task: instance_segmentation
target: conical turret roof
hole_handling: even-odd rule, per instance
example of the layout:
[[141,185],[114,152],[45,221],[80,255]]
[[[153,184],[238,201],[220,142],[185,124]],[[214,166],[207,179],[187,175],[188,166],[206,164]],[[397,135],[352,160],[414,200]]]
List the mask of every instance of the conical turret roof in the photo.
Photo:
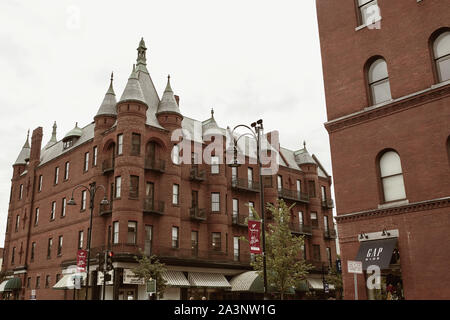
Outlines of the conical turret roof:
[[135,65],[133,65],[133,69],[123,93],[118,103],[120,103],[128,101],[135,101],[140,102],[146,105],[147,105],[138,78],[137,73],[136,75]]
[[170,113],[176,113],[181,115],[179,107],[174,96],[174,93],[171,87],[170,82],[170,74],[168,77],[167,85],[161,100],[158,105],[158,108],[157,113],[169,112]]
[[306,148],[306,142],[303,143],[304,147],[304,148],[294,152],[295,159],[296,163],[300,165],[303,164],[317,164],[309,153]]
[[44,149],[48,149],[49,148],[55,144],[57,143],[56,132],[57,127],[56,122],[55,120],[53,127],[52,136],[50,140],[46,145],[44,148]]
[[113,116],[117,116],[116,106],[117,102],[115,93],[113,87],[113,74],[111,74],[111,80],[109,88],[99,109],[96,116],[105,115]]
[[30,157],[30,152],[31,150],[29,142],[29,130],[28,132],[26,141],[15,162],[14,165],[25,165],[29,159]]
[[217,123],[214,117],[214,111],[215,110],[211,109],[211,117],[208,119],[202,122],[202,127],[203,135],[207,134],[211,135],[212,134],[217,134],[226,135],[226,131],[220,128]]

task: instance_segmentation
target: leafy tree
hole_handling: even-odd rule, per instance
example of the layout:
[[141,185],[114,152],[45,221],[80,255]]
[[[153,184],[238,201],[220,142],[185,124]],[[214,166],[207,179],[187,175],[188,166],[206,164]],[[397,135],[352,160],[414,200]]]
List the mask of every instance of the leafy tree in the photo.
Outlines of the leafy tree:
[[[266,233],[266,259],[267,283],[269,288],[273,288],[280,293],[280,297],[283,301],[285,292],[292,287],[298,282],[305,279],[305,277],[313,267],[305,262],[301,257],[301,252],[303,248],[304,240],[303,236],[296,236],[292,235],[289,225],[290,221],[290,211],[293,206],[288,207],[283,200],[278,200],[278,208],[269,203],[266,208],[272,213],[274,223],[268,225]],[[251,263],[252,267],[263,277],[263,259],[262,255],[257,255],[254,262]],[[258,220],[260,215],[252,208],[253,216]]]
[[166,269],[165,264],[160,263],[155,254],[149,257],[145,255],[141,250],[140,253],[140,257],[134,256],[135,260],[138,262],[138,266],[131,271],[140,278],[144,279],[146,284],[150,279],[156,279],[156,293],[160,298],[163,295],[166,287],[166,281],[163,279],[162,274]]
[[341,298],[342,297],[343,287],[342,274],[337,272],[335,268],[330,268],[328,275],[326,276],[326,280],[328,284],[334,285],[335,289],[337,294],[336,293],[337,298]]

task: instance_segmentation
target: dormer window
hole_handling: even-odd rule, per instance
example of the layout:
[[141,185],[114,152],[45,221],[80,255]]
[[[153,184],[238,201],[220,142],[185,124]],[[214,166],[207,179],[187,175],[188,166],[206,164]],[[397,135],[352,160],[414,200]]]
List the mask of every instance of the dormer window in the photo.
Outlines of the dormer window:
[[70,139],[63,142],[63,147],[64,149],[68,149],[68,148],[72,147],[73,143],[73,139]]
[[83,130],[79,128],[77,122],[76,125],[74,129],[73,129],[69,132],[66,135],[63,139],[63,148],[64,150],[69,148],[72,147],[75,142],[82,136],[83,132]]

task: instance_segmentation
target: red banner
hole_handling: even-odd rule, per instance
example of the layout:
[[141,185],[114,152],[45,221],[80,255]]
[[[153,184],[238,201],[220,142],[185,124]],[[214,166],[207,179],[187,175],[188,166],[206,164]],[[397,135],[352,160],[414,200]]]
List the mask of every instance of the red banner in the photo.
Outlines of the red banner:
[[84,272],[86,267],[87,255],[87,251],[85,250],[80,249],[77,253],[77,267],[79,272]]
[[261,242],[261,222],[259,221],[255,221],[249,220],[248,223],[249,242],[250,246],[250,252],[256,254],[260,254],[262,253]]

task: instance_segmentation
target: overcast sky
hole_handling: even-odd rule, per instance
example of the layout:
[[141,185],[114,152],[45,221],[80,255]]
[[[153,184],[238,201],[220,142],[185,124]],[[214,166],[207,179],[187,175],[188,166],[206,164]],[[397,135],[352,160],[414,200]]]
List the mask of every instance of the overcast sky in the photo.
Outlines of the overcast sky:
[[25,141],[27,130],[42,126],[44,130],[43,146],[50,139],[53,122],[58,122],[57,139],[61,139],[78,121],[80,128],[92,122],[108,88],[111,71],[114,71],[114,89],[119,99],[136,59],[139,40],[144,37],[147,48],[147,66],[157,90],[161,98],[169,73],[174,93],[180,96],[180,110],[186,116],[200,120],[209,119],[211,107],[215,109],[215,118],[221,127],[249,124],[261,118],[264,122],[266,131],[279,130],[281,145],[292,150],[300,150],[305,139],[310,153],[316,154],[328,173],[332,175],[328,135],[323,125],[326,120],[326,113],[315,1],[283,0],[279,1],[249,0],[213,0],[79,1],[53,0],[28,1],[0,0],[0,108],[2,147],[0,155],[0,248],[4,243],[12,171],[12,167]]

